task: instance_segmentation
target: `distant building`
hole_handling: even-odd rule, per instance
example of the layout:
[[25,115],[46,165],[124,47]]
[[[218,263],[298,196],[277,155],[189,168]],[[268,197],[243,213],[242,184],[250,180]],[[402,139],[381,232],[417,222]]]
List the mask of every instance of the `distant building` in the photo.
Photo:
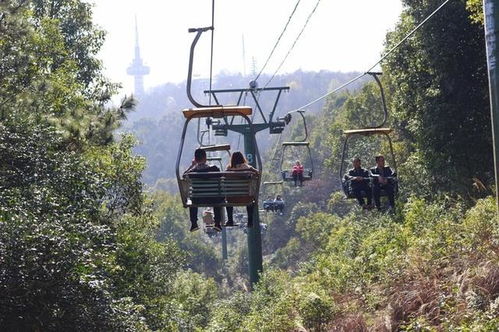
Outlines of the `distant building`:
[[136,98],[140,98],[144,93],[144,84],[143,77],[150,73],[150,68],[144,65],[140,53],[139,41],[138,32],[137,21],[135,21],[136,40],[135,47],[135,56],[133,61],[127,69],[127,74],[133,76],[134,76],[134,94]]

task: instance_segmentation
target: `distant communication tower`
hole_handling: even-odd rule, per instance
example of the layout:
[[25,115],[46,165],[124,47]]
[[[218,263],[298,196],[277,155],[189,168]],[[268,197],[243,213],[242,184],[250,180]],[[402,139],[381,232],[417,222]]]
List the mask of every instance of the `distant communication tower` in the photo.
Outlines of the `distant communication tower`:
[[144,95],[144,85],[143,76],[144,76],[150,73],[150,68],[144,65],[142,59],[140,55],[139,38],[138,33],[137,21],[135,18],[135,31],[136,35],[135,52],[135,56],[133,61],[127,69],[127,74],[133,76],[134,76],[134,93],[136,97],[140,97],[140,96]]

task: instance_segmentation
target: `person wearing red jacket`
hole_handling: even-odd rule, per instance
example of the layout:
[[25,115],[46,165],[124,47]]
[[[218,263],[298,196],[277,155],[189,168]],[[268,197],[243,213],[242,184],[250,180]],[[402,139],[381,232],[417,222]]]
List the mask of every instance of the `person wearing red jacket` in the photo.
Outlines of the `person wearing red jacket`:
[[303,180],[304,168],[302,164],[301,164],[299,160],[297,160],[292,170],[292,175],[294,182],[294,184],[296,187],[299,181],[299,185],[302,186]]

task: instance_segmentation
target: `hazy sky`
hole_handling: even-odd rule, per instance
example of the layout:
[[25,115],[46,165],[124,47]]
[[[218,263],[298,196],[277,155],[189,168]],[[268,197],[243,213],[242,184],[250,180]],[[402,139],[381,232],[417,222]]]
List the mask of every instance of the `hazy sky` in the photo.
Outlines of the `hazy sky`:
[[[133,59],[135,39],[135,15],[138,21],[141,54],[144,61],[151,69],[151,74],[145,77],[145,89],[167,82],[179,82],[186,79],[189,50],[194,34],[187,32],[188,28],[209,26],[211,22],[211,0],[88,0],[94,3],[94,21],[107,32],[106,42],[100,54],[108,77],[124,85],[123,94],[133,90],[133,78],[126,74],[126,69]],[[380,56],[386,32],[393,28],[402,9],[401,0],[322,0],[301,37],[279,73],[291,72],[300,69],[304,70],[361,71],[372,65]],[[215,21],[214,74],[223,70],[235,73],[246,71],[249,76],[252,72],[252,58],[256,59],[256,71],[260,70],[296,4],[296,0],[215,0]],[[275,71],[305,23],[317,0],[302,0],[288,28],[271,60],[264,71],[271,74]],[[205,33],[198,44],[194,73],[202,77],[209,75],[210,33]],[[243,35],[245,54],[243,58]]]

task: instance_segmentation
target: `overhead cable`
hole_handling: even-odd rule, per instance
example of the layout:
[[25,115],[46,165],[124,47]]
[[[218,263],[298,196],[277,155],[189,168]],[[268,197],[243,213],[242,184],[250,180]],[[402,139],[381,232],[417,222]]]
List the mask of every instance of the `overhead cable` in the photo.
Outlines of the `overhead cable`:
[[306,108],[322,100],[332,94],[355,82],[364,76],[378,65],[390,55],[402,44],[409,38],[437,13],[448,3],[452,0],[446,0],[427,17],[421,22],[400,41],[394,46],[386,53],[374,64],[367,70],[364,73],[360,74],[352,79],[331,91],[330,91],[318,98],[296,109],[287,113],[292,113],[297,112]]
[[272,76],[267,82],[264,87],[267,87],[274,78],[281,68],[288,57],[304,31],[308,24],[311,18],[315,12],[321,0],[318,0],[316,4],[311,12],[308,16],[306,21],[300,32],[285,56],[277,68],[274,72]]
[[254,81],[257,81],[260,76],[264,70],[273,54],[278,45],[288,26],[291,20],[294,15],[299,4],[301,0],[298,0],[295,5],[289,17],[287,22],[273,47],[264,64],[257,76],[255,77]]

